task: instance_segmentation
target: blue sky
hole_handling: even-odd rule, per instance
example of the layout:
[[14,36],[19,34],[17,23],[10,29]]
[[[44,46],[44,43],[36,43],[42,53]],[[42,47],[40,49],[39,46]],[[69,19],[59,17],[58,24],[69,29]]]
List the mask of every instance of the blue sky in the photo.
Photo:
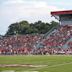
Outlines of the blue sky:
[[51,17],[50,13],[51,11],[66,10],[71,10],[72,8],[71,9],[72,5],[72,0],[0,0],[0,34],[5,34],[8,29],[8,26],[13,23],[16,22],[23,20],[28,20],[30,22],[34,22],[40,20],[44,21],[45,22],[50,22],[50,21],[55,19]]

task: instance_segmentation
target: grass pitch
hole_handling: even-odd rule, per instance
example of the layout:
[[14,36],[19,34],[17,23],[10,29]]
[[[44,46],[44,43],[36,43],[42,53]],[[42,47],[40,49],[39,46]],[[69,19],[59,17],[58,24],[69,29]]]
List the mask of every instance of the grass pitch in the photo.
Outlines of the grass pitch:
[[[6,64],[13,64],[11,65],[16,64],[21,64],[32,65],[36,66],[43,65],[40,67],[28,67],[30,66],[26,67],[28,66],[24,67],[17,67],[19,66],[15,67],[0,67],[0,72],[72,72],[72,56],[60,55],[53,55],[49,56],[45,55],[25,55],[27,56],[21,55],[18,55],[14,56],[0,56],[0,63],[1,65]],[[45,65],[47,66],[44,66]]]

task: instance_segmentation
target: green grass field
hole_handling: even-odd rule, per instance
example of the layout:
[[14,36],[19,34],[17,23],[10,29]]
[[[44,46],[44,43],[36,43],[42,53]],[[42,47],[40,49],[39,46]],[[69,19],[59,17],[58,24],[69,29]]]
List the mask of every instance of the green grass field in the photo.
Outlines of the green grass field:
[[0,56],[0,64],[3,64],[1,65],[6,64],[24,64],[39,65],[45,65],[47,66],[37,67],[0,67],[0,72],[72,72],[72,56],[68,56],[64,55],[60,56],[62,55],[54,55],[50,56],[44,55],[46,56],[42,55],[44,56],[39,55],[35,56],[37,55],[32,55],[28,56],[30,55],[26,56],[19,55],[17,56]]

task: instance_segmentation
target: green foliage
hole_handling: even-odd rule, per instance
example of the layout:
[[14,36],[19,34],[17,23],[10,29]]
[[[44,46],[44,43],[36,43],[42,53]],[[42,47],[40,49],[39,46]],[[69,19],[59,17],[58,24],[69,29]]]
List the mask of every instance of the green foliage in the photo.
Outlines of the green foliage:
[[19,21],[21,22],[17,22],[12,24],[8,27],[8,30],[5,35],[12,35],[25,34],[33,34],[37,33],[40,34],[44,34],[50,30],[50,29],[59,25],[59,23],[54,21],[53,21],[50,23],[45,23],[41,21],[36,22],[34,23],[30,23],[27,21]]

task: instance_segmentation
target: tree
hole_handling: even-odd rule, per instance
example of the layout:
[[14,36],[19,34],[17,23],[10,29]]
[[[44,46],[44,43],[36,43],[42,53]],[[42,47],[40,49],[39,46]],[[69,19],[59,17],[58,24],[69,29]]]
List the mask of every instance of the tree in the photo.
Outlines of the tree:
[[51,27],[55,27],[59,26],[59,23],[54,21],[52,21],[51,22],[50,21]]
[[37,33],[40,34],[44,34],[54,27],[58,26],[60,24],[57,22],[53,21],[49,23],[47,23],[40,21],[34,23],[30,23],[27,21],[19,21],[21,22],[17,22],[12,24],[8,27],[8,30],[5,35],[12,35],[25,34],[31,34],[35,33],[33,34]]

